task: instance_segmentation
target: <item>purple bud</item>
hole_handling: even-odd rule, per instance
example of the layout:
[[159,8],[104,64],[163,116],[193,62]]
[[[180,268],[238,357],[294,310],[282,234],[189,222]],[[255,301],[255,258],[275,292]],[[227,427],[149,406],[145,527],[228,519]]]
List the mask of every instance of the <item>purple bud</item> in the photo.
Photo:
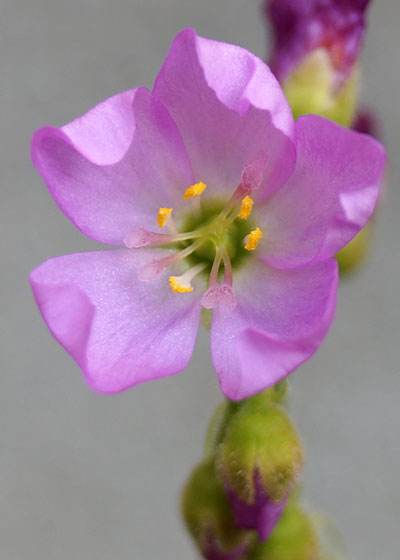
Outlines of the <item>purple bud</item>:
[[266,399],[250,399],[239,408],[238,412],[231,417],[223,438],[217,450],[216,462],[219,476],[233,509],[235,523],[238,527],[257,530],[260,540],[265,540],[274,528],[289,496],[301,472],[303,457],[301,445],[297,433],[285,412],[271,401]]
[[299,65],[308,54],[319,48],[325,49],[329,54],[332,66],[336,74],[338,88],[349,75],[359,55],[365,27],[365,12],[370,0],[267,0],[264,4],[264,14],[271,24],[274,37],[273,51],[270,63],[272,69],[281,83]]

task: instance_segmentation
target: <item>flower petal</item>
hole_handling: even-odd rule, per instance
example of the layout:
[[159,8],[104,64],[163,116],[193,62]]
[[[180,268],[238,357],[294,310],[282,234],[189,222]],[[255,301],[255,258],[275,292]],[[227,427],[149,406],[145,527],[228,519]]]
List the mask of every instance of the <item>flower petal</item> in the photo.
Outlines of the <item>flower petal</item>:
[[235,517],[235,524],[239,527],[256,530],[259,536],[259,540],[262,542],[266,540],[274,529],[280,518],[288,499],[289,494],[277,502],[272,500],[264,495],[257,495],[254,504],[248,504],[241,500],[232,492],[228,492],[229,497]]
[[322,261],[332,256],[343,247],[364,227],[374,211],[378,199],[385,158],[384,148],[371,137],[348,130],[326,119],[313,115],[306,115],[296,120],[297,144],[297,161],[295,171],[285,186],[260,209],[256,217],[263,225],[264,239],[260,249],[267,264],[280,268],[289,268]]
[[122,246],[125,235],[137,226],[155,228],[158,208],[162,206],[174,206],[181,198],[185,188],[193,182],[192,172],[179,132],[167,111],[157,99],[143,87],[116,95],[99,104],[83,116],[60,128],[44,127],[35,133],[32,144],[32,160],[59,206],[82,232],[97,241]]
[[174,374],[184,369],[191,357],[199,324],[201,309],[198,295],[194,292],[183,296],[170,291],[166,275],[162,276],[151,283],[143,283],[137,280],[137,269],[152,258],[165,255],[164,251],[144,250],[136,251],[118,250],[61,256],[49,260],[33,271],[30,280],[37,303],[46,322],[53,335],[72,356],[83,370],[89,384],[96,390],[106,393],[118,392],[144,381]]
[[198,37],[192,29],[185,29],[176,37],[152,90],[168,109],[178,126],[189,154],[196,180],[200,180],[212,186],[213,191],[209,188],[207,193],[228,194],[239,184],[244,164],[261,151],[267,155],[268,161],[264,174],[264,180],[257,194],[257,198],[263,198],[280,188],[292,171],[295,157],[291,140],[293,125],[291,111],[279,85],[267,66],[259,58],[239,47]]
[[217,372],[222,390],[227,397],[233,400],[241,400],[273,385],[285,377],[306,360],[316,351],[323,339],[332,321],[335,307],[338,276],[336,260],[332,259],[314,266],[293,270],[279,270],[271,268],[256,260],[250,269],[242,270],[236,280],[235,289],[238,304],[231,313],[221,308],[214,309],[211,333],[211,347],[214,365]]

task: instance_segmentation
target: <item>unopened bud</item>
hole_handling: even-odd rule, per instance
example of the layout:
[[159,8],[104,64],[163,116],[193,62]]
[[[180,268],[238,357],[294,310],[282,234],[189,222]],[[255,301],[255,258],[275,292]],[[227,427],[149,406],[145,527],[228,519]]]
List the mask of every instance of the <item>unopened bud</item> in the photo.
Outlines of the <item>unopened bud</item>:
[[213,460],[206,460],[198,465],[192,473],[183,491],[182,502],[182,514],[187,527],[198,547],[203,557],[209,560],[236,560],[243,557],[254,543],[254,534],[235,526],[232,509],[223,488],[216,475]]
[[233,416],[244,406],[248,409],[255,410],[261,410],[268,409],[272,403],[279,403],[283,401],[287,393],[288,387],[288,381],[285,379],[270,388],[242,401],[235,402],[226,400],[219,405],[212,416],[208,426],[205,441],[205,455],[214,454],[218,446],[222,441],[226,430]]
[[326,0],[322,2],[300,2],[296,0],[265,0],[264,5],[265,16],[272,28],[274,39],[272,56],[270,62],[271,67],[284,89],[296,117],[306,113],[317,113],[348,127],[353,120],[358,94],[358,65],[366,23],[366,11],[370,0]]
[[336,72],[326,51],[322,49],[318,49],[306,56],[304,60],[282,84],[287,98],[291,106],[294,118],[307,113],[314,113],[330,119],[344,126],[350,126],[354,119],[358,100],[359,86],[359,70],[356,64],[351,73],[339,88],[335,86],[336,80]]
[[256,530],[261,540],[266,539],[276,524],[288,497],[300,474],[303,462],[303,452],[297,433],[285,412],[273,403],[254,401],[250,399],[248,403],[244,404],[231,419],[217,451],[217,466],[219,475],[231,502],[235,515],[235,522],[240,526]]
[[234,414],[239,410],[240,403],[226,400],[218,406],[210,420],[209,423],[206,434],[204,449],[205,456],[210,456],[214,454],[218,446],[221,442],[224,436],[226,430]]

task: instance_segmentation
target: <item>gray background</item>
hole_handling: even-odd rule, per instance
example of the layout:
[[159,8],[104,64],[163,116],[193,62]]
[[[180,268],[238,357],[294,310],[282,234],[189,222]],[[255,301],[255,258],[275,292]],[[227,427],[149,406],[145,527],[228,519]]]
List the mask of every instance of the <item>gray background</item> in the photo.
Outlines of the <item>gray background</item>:
[[[6,560],[55,560],[193,559],[197,556],[178,516],[179,489],[193,464],[199,459],[206,422],[221,398],[212,369],[206,333],[201,333],[193,360],[184,374],[142,386],[115,397],[100,396],[87,389],[75,364],[49,335],[35,307],[27,282],[28,271],[52,255],[94,249],[96,245],[82,236],[57,209],[29,160],[30,133],[43,124],[62,125],[113,93],[139,85],[151,86],[172,38],[184,26],[194,26],[199,34],[245,46],[262,57],[265,53],[264,30],[259,17],[259,0],[68,0],[3,0],[1,7],[0,55],[1,59],[1,222],[2,266],[1,277],[0,476],[0,558]],[[400,171],[397,151],[400,133],[399,94],[400,61],[398,32],[400,8],[398,0],[376,0],[370,14],[371,23],[364,58],[364,101],[376,107],[384,123],[390,164],[387,191],[377,219],[373,254],[359,275],[341,284],[336,322],[319,353],[292,377],[291,407],[308,451],[304,480],[307,501],[316,508],[331,513],[347,542],[349,557],[366,560],[398,560],[400,543],[399,436],[399,249]]]

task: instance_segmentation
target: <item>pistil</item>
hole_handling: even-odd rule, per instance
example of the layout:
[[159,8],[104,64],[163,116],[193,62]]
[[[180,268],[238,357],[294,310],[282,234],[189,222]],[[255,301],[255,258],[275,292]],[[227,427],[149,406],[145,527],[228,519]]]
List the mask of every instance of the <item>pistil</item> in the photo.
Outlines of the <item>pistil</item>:
[[[234,293],[232,284],[233,280],[232,268],[229,256],[225,246],[223,246],[217,250],[213,265],[210,273],[209,282],[209,287],[202,299],[202,306],[208,309],[214,309],[220,305],[227,309],[233,309],[236,305],[236,299]],[[221,262],[223,262],[224,268],[224,276],[223,281],[219,286],[218,281],[218,275]]]
[[198,240],[193,243],[184,249],[180,251],[168,256],[161,259],[156,259],[145,265],[139,270],[138,275],[139,280],[147,282],[151,281],[158,277],[166,268],[181,261],[187,257],[199,248],[202,243],[202,240]]
[[156,233],[148,230],[142,227],[138,227],[130,232],[125,238],[124,241],[125,246],[129,248],[139,248],[151,245],[159,245],[175,243],[190,240],[201,237],[201,232],[199,231],[171,234]]
[[[183,200],[191,200],[193,204],[194,226],[190,232],[179,233],[172,218],[173,208],[160,207],[157,216],[157,223],[160,228],[167,226],[171,233],[158,233],[139,227],[130,232],[124,240],[126,247],[133,248],[177,244],[192,241],[190,245],[164,258],[156,259],[142,267],[138,273],[139,280],[148,282],[156,278],[167,268],[182,261],[197,251],[203,245],[207,246],[195,256],[199,262],[180,275],[170,275],[169,282],[172,290],[177,293],[184,293],[194,291],[191,283],[194,277],[209,266],[207,243],[212,243],[216,249],[209,276],[208,287],[202,299],[202,306],[213,309],[220,305],[226,309],[232,309],[237,305],[233,287],[233,277],[231,257],[236,254],[237,247],[231,243],[242,226],[232,225],[236,219],[247,220],[251,213],[254,202],[249,194],[260,186],[268,159],[265,153],[259,152],[254,158],[245,164],[240,183],[223,209],[210,220],[201,225],[203,215],[200,203],[200,198],[207,185],[201,181],[185,189]],[[244,250],[254,251],[263,235],[257,227],[244,238]],[[224,268],[222,282],[220,270],[222,263]]]
[[231,263],[231,262],[227,251],[225,247],[222,252],[222,256],[224,267],[224,283],[230,286],[232,286],[233,280],[233,275]]
[[[250,210],[247,216],[250,214],[253,201],[248,195],[254,190],[258,189],[263,179],[263,175],[268,161],[268,157],[264,152],[260,151],[257,155],[246,163],[242,172],[241,181],[221,214],[222,218],[226,219],[239,203],[239,202],[248,199],[249,205],[251,203]],[[231,218],[231,222],[237,217],[232,215]],[[242,205],[239,212],[240,215],[242,208]]]

